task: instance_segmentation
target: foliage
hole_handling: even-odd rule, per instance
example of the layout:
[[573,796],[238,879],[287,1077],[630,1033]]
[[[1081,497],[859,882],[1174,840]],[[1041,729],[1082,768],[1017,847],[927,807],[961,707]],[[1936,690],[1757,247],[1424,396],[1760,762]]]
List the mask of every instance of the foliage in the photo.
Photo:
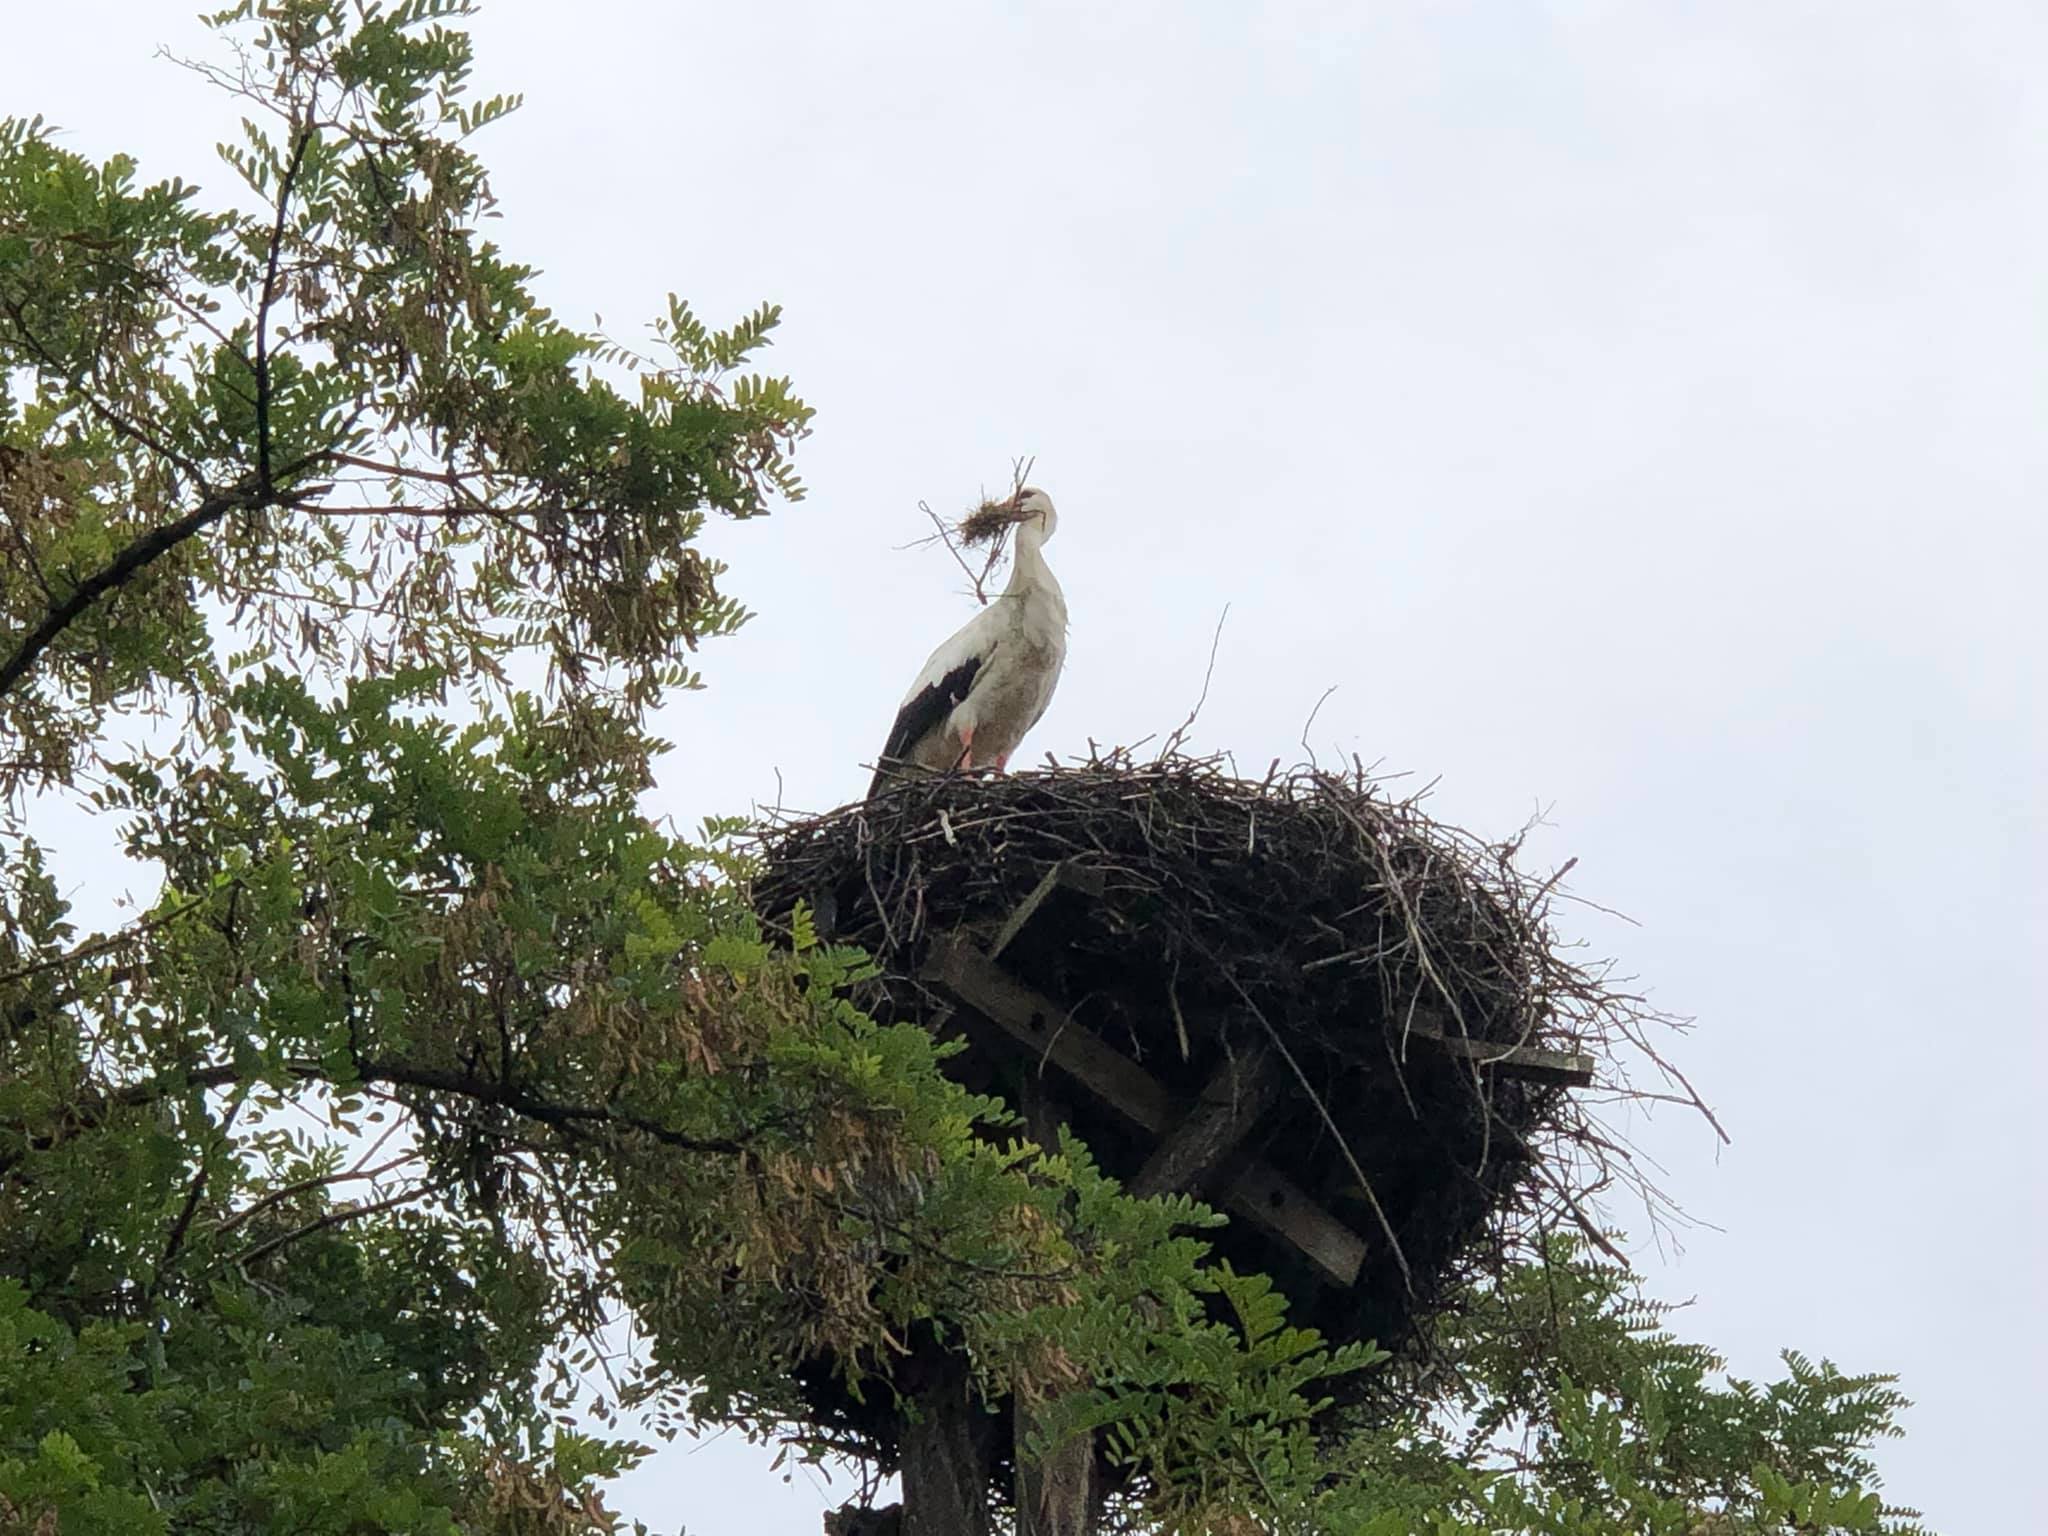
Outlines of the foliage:
[[1541,1532],[1551,1536],[1747,1536],[1751,1533],[1919,1533],[1914,1512],[1882,1503],[1868,1450],[1874,1440],[1899,1434],[1894,1418],[1907,1404],[1889,1375],[1850,1376],[1787,1351],[1784,1377],[1765,1386],[1725,1375],[1725,1363],[1708,1349],[1679,1340],[1665,1327],[1673,1308],[1646,1300],[1627,1271],[1591,1256],[1576,1240],[1557,1238],[1540,1257],[1474,1289],[1444,1323],[1437,1345],[1444,1390],[1389,1421],[1360,1427],[1338,1453],[1350,1472],[1332,1480],[1308,1503],[1314,1528],[1365,1535],[1419,1532],[1440,1536]]
[[213,19],[235,39],[239,67],[192,66],[248,105],[241,141],[220,149],[248,194],[243,206],[202,210],[197,189],[177,180],[142,186],[127,155],[97,165],[58,146],[38,121],[0,127],[0,604],[14,639],[0,666],[0,725],[28,749],[0,783],[61,783],[113,706],[212,705],[225,644],[328,676],[405,664],[434,669],[447,687],[502,678],[510,655],[538,653],[562,680],[642,706],[695,677],[678,654],[744,617],[693,542],[709,511],[745,518],[800,490],[786,456],[810,415],[783,380],[739,372],[777,323],[773,306],[715,332],[672,297],[645,356],[563,326],[532,297],[531,274],[478,232],[496,206],[469,137],[516,105],[509,97],[467,102],[470,50],[458,0],[407,0],[358,8],[336,0],[247,0]]
[[[794,954],[762,940],[725,825],[683,838],[639,809],[663,746],[643,723],[664,692],[696,683],[689,652],[744,619],[695,541],[711,513],[748,519],[801,492],[787,458],[810,415],[784,381],[743,371],[776,322],[772,307],[716,331],[672,298],[644,353],[562,326],[532,296],[531,273],[478,233],[494,204],[469,139],[513,102],[472,99],[460,0],[248,0],[216,17],[236,64],[191,67],[247,104],[230,204],[67,151],[36,121],[0,128],[0,1532],[561,1532],[615,1529],[601,1484],[644,1454],[617,1415],[805,1432],[790,1366],[821,1355],[878,1394],[912,1333],[933,1332],[968,1350],[985,1390],[1046,1405],[1045,1431],[1096,1425],[1134,1474],[1128,1520],[1184,1531],[1251,1514],[1334,1530],[1618,1530],[1646,1510],[1767,1532],[1873,1529],[1864,1448],[1899,1404],[1886,1383],[1806,1366],[1772,1389],[1711,1385],[1713,1361],[1656,1333],[1610,1275],[1566,1256],[1475,1298],[1455,1337],[1469,1399],[1331,1435],[1320,1385],[1374,1359],[1288,1327],[1270,1285],[1211,1264],[1198,1235],[1213,1218],[1188,1200],[1127,1200],[1078,1147],[1022,1143],[1003,1107],[949,1082],[926,1030],[866,1017],[846,999],[866,962],[800,928]],[[41,823],[58,800],[87,811],[152,894],[125,928],[81,933]],[[1567,1334],[1536,1349],[1516,1332],[1564,1275]],[[616,1360],[605,1326],[628,1305],[643,1347]]]

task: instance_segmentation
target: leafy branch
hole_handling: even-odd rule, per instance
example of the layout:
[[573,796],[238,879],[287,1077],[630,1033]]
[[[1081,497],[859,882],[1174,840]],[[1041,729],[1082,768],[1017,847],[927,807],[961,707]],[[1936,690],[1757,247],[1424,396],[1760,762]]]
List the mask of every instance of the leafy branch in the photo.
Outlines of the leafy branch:
[[245,488],[211,495],[183,517],[154,529],[124,547],[112,560],[79,583],[64,600],[51,606],[40,622],[17,642],[0,666],[0,696],[5,696],[21,681],[44,652],[97,601],[131,581],[164,556],[231,513],[265,504],[268,498],[260,492]]

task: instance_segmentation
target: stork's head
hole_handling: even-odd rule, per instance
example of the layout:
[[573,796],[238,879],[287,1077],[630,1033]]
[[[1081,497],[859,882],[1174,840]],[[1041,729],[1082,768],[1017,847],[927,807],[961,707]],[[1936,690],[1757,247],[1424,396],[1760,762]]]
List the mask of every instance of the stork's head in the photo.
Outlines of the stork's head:
[[1056,529],[1057,515],[1051,498],[1043,491],[1033,487],[1022,487],[1011,498],[1015,516],[1021,531],[1026,528],[1035,529],[1041,542],[1051,537]]

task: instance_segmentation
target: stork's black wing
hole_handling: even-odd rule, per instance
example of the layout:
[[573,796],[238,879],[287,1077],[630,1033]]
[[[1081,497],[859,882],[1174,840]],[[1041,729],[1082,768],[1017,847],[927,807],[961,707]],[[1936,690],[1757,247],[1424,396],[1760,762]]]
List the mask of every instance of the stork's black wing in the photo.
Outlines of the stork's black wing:
[[886,742],[869,792],[870,798],[882,789],[890,768],[906,762],[913,747],[932,731],[940,727],[955,707],[966,697],[987,658],[976,654],[965,659],[911,695],[899,711]]

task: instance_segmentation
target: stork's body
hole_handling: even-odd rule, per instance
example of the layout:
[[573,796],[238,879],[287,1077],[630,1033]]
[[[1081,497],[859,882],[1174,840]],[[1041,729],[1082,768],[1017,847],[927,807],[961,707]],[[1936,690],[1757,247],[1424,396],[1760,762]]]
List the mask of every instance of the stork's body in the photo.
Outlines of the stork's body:
[[1067,612],[1062,590],[1043,558],[1042,546],[1057,524],[1052,502],[1043,492],[1025,489],[1015,498],[1018,516],[1013,567],[1005,591],[934,652],[905,697],[885,745],[869,794],[880,792],[893,769],[908,765],[941,771],[987,765],[1002,770],[1025,735],[1043,715],[1053,695],[1065,656]]

